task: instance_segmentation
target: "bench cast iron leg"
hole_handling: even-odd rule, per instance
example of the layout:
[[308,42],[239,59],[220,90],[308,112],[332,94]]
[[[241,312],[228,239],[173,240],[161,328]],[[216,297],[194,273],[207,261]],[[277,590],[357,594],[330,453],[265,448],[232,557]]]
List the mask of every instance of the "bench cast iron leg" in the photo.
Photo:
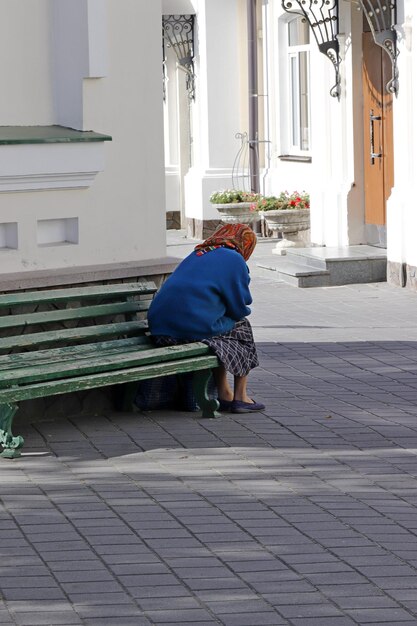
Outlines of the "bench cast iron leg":
[[0,444],[3,448],[3,452],[0,453],[0,457],[13,459],[21,456],[20,450],[24,443],[24,439],[20,436],[13,436],[11,428],[12,428],[12,424],[13,418],[18,408],[18,405],[8,404],[2,404],[0,407]]
[[216,399],[210,399],[208,395],[208,384],[212,374],[211,370],[200,370],[202,371],[195,372],[193,378],[193,389],[197,402],[201,409],[203,418],[211,418],[220,417],[220,414],[216,412],[220,405]]

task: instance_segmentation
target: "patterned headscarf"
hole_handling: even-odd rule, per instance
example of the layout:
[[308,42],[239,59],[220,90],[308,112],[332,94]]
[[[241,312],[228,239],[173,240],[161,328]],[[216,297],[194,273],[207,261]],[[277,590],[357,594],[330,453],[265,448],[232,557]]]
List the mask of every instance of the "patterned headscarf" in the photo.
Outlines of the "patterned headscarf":
[[198,255],[200,255],[220,247],[228,247],[239,252],[243,257],[247,261],[251,255],[256,245],[257,241],[256,235],[250,227],[244,224],[236,223],[238,224],[221,224],[212,235],[203,242],[195,247]]

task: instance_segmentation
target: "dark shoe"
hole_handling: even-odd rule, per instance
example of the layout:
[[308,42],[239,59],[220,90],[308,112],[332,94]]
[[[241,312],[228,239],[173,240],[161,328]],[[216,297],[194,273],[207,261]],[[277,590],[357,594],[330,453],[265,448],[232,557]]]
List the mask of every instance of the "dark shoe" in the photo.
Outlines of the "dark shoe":
[[232,405],[232,401],[224,400],[218,398],[219,405],[219,409],[218,410],[222,412],[230,412]]
[[231,404],[231,413],[244,413],[257,412],[261,411],[266,408],[264,404],[253,401],[253,403],[248,403],[241,401],[234,400]]

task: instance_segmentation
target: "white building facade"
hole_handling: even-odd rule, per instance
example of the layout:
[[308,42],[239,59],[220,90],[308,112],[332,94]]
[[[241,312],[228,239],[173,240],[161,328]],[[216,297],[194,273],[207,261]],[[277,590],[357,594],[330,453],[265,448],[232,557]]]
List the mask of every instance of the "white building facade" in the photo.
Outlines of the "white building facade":
[[[417,215],[411,199],[417,164],[414,152],[417,56],[413,36],[416,9],[412,0],[333,0],[314,3],[301,1],[257,0],[256,5],[258,42],[258,134],[260,161],[260,192],[277,195],[284,190],[307,190],[311,196],[311,243],[315,246],[338,247],[366,244],[387,249],[388,279],[392,284],[416,287],[417,249],[415,242]],[[183,223],[191,236],[202,236],[215,225],[218,215],[208,201],[212,191],[233,186],[233,165],[239,148],[238,133],[248,132],[248,0],[166,0],[164,12],[195,13],[195,99],[187,105],[189,119],[182,123],[188,128],[191,148],[180,168],[171,161],[166,175],[177,188],[176,205],[183,211]],[[324,26],[330,33],[330,59],[316,43],[323,43],[308,12],[313,7],[330,18]],[[175,115],[181,117],[181,97],[177,88],[175,94],[177,109],[165,101],[165,113],[171,129],[175,127]],[[171,65],[168,83],[172,90],[175,65]]]
[[123,276],[123,268],[151,265],[166,254],[164,200],[161,20],[162,10],[160,1],[133,0],[35,0],[0,0],[2,34],[0,38],[3,97],[0,102],[0,241],[1,287],[38,285],[93,280],[92,270],[107,269],[101,278]]
[[[220,217],[208,200],[213,191],[237,185],[248,187],[247,161],[236,162],[242,139],[248,133],[250,104],[248,73],[251,51],[248,42],[248,6],[256,5],[256,26],[259,177],[260,192],[269,195],[295,189],[311,192],[311,243],[316,246],[346,246],[366,244],[387,248],[389,282],[415,287],[417,248],[414,243],[417,219],[411,198],[417,165],[414,149],[417,57],[413,37],[416,10],[412,0],[335,0],[314,3],[292,0],[124,0],[123,4],[110,0],[0,0],[3,92],[8,96],[0,100],[0,256],[3,284],[44,275],[58,284],[65,273],[75,272],[90,280],[92,268],[129,270],[135,266],[155,267],[166,254],[165,237],[166,213],[176,213],[191,237],[202,237],[212,231]],[[164,66],[161,27],[165,17],[193,15],[193,82],[166,45]],[[337,44],[337,64],[319,50],[312,26],[293,10],[315,4],[330,14]],[[391,56],[375,40],[372,23],[363,13],[367,6],[383,12],[387,31],[395,32],[395,49]]]

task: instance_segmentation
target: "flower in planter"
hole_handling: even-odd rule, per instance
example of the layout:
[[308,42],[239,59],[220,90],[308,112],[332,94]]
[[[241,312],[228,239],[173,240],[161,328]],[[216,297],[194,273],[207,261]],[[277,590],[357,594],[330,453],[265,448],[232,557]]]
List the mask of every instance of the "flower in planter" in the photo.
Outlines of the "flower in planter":
[[254,203],[258,201],[261,196],[258,194],[241,190],[224,190],[218,191],[212,193],[210,197],[210,202],[214,204],[227,204],[234,203],[249,202]]
[[310,208],[310,195],[304,191],[302,192],[295,191],[290,194],[288,191],[282,191],[279,196],[268,196],[259,198],[256,204],[256,210],[260,211],[306,209]]

